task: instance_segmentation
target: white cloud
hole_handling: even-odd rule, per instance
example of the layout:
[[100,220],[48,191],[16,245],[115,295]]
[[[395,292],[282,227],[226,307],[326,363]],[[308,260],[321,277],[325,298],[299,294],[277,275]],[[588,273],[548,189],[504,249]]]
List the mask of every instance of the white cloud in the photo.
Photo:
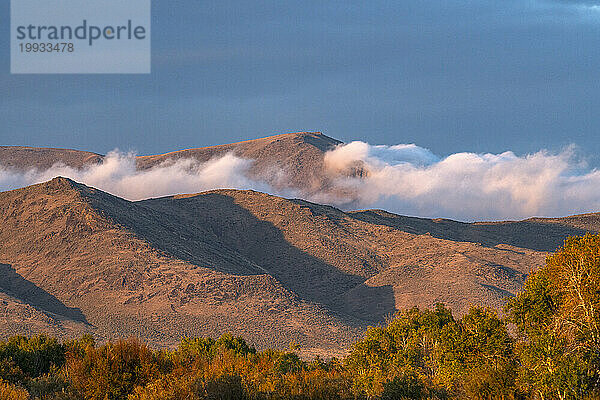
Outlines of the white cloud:
[[427,149],[411,144],[391,146],[372,145],[362,142],[353,142],[339,147],[325,154],[326,174],[333,184],[325,191],[304,193],[298,188],[289,188],[285,172],[275,167],[261,178],[249,173],[253,161],[230,154],[202,163],[189,159],[165,163],[147,170],[136,170],[135,154],[126,154],[115,151],[109,153],[101,164],[79,169],[56,165],[45,171],[18,172],[0,168],[0,191],[47,181],[57,176],[64,176],[130,200],[134,200],[222,188],[251,189],[288,197],[299,197],[344,208],[382,208],[395,213],[428,217],[443,217],[464,220],[494,220],[526,218],[532,216],[559,216],[600,210],[600,171],[587,168],[577,158],[573,146],[555,154],[543,151],[520,157],[511,152],[496,154],[457,153],[443,158],[435,155]]
[[247,172],[251,165],[251,161],[237,157],[232,154],[227,154],[222,157],[213,159],[205,163],[199,163],[190,159],[186,159],[171,163],[165,163],[147,170],[136,170],[135,154],[126,154],[114,151],[106,156],[101,164],[95,165],[82,169],[76,169],[58,164],[45,171],[30,170],[26,172],[18,172],[0,168],[0,190],[6,190],[47,181],[57,176],[63,176],[121,197],[131,200],[136,200],[185,193],[195,193],[216,188],[253,189],[264,191],[270,191],[270,187],[266,183],[251,179],[247,177]]
[[595,170],[581,171],[583,164],[577,161],[572,146],[557,154],[542,151],[522,157],[510,152],[494,154],[457,153],[441,159],[436,157],[426,149],[415,146],[373,146],[359,141],[337,147],[326,155],[326,165],[332,171],[340,171],[340,165],[356,165],[360,163],[367,172],[359,177],[338,176],[335,181],[336,187],[350,189],[354,200],[359,207],[382,208],[398,213],[432,217],[447,217],[465,220],[482,219],[505,219],[524,218],[536,215],[549,216],[564,215],[600,209],[600,172]]

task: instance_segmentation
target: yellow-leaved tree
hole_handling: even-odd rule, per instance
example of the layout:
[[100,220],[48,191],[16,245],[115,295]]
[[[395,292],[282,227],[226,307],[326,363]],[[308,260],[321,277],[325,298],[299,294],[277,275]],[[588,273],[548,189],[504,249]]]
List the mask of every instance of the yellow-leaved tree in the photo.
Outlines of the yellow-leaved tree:
[[528,278],[523,292],[509,302],[507,309],[511,319],[517,326],[520,336],[518,351],[522,365],[520,376],[523,385],[542,399],[558,398],[565,399],[592,398],[600,394],[600,235],[586,234],[585,236],[568,238],[559,250],[547,258],[546,265]]

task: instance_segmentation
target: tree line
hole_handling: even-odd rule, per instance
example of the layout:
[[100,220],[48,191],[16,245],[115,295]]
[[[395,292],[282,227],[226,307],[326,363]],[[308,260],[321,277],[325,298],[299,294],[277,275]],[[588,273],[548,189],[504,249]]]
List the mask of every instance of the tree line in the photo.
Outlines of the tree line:
[[567,238],[563,246],[548,258],[544,266],[528,277],[522,292],[508,301],[501,316],[493,309],[473,306],[463,318],[455,318],[450,310],[441,304],[432,309],[412,309],[400,311],[387,326],[371,327],[343,359],[304,361],[294,351],[269,350],[257,351],[242,338],[226,334],[217,339],[205,338],[184,338],[175,350],[154,350],[135,338],[97,345],[91,336],[60,342],[54,338],[43,335],[30,337],[16,336],[0,343],[0,400],[46,399],[51,400],[94,399],[101,400],[290,399],[600,399],[600,234]]

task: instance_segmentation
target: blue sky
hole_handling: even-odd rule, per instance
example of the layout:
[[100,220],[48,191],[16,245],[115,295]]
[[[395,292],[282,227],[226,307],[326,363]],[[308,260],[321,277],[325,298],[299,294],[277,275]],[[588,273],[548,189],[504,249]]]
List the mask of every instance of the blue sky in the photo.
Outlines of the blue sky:
[[231,142],[292,131],[320,131],[344,141],[361,140],[376,144],[415,143],[441,156],[461,151],[530,153],[544,148],[556,151],[574,142],[594,165],[600,165],[600,112],[600,1],[440,1],[228,1],[154,0],[152,24],[153,63],[151,75],[9,75],[9,1],[2,2],[0,13],[0,144],[78,148],[103,153],[115,148],[147,154]]

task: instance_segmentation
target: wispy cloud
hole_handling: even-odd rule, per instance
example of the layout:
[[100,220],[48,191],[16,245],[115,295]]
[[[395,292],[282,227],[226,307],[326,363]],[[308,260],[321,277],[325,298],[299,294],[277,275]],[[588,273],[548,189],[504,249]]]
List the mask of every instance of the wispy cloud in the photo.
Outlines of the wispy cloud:
[[130,200],[137,200],[183,193],[195,193],[216,188],[253,189],[269,192],[271,188],[266,183],[248,178],[247,172],[253,162],[230,154],[202,163],[189,159],[166,163],[147,170],[137,170],[135,154],[113,151],[106,156],[101,164],[78,169],[59,164],[42,171],[33,169],[25,172],[20,172],[0,167],[0,190],[6,190],[47,181],[57,176],[64,176]]

